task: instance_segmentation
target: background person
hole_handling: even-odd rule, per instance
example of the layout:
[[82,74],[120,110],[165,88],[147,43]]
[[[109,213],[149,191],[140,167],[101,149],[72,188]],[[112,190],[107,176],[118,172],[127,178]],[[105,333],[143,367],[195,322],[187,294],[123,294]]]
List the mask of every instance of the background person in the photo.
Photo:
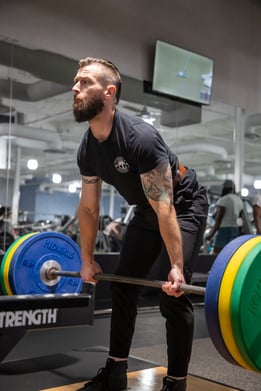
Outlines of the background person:
[[15,240],[17,238],[16,237],[13,225],[11,221],[11,208],[9,207],[4,206],[0,205],[0,254],[4,254],[5,252]]
[[[82,177],[82,191],[78,210],[82,263],[81,277],[85,281],[96,282],[93,275],[102,271],[96,262],[93,255],[99,222],[99,209],[102,180],[114,186],[129,205],[136,205],[134,216],[128,225],[120,254],[120,262],[116,274],[139,278],[145,277],[160,254],[161,260],[168,259],[168,268],[164,277],[167,282],[163,285],[160,300],[160,311],[166,319],[166,330],[168,362],[167,376],[163,380],[163,391],[186,391],[186,379],[192,346],[194,317],[192,304],[188,297],[179,290],[180,284],[185,282],[189,283],[193,269],[193,260],[201,245],[208,209],[206,190],[198,184],[195,171],[184,167],[170,150],[156,129],[139,118],[119,112],[116,108],[121,93],[121,79],[118,69],[108,60],[87,58],[80,61],[80,67],[76,75],[73,88],[74,95],[73,112],[77,122],[89,121],[89,127],[84,135],[78,151],[78,164]],[[127,361],[134,331],[140,287],[128,284],[112,283],[112,309],[109,356],[103,369],[81,389],[89,391],[118,391],[127,389]]]
[[253,201],[253,212],[254,222],[257,234],[261,234],[261,195],[259,192],[255,197]]
[[210,232],[205,238],[206,241],[211,241],[216,233],[215,239],[214,237],[213,252],[217,255],[225,246],[229,242],[240,235],[240,230],[243,223],[242,219],[244,210],[244,205],[242,200],[239,196],[235,194],[235,186],[232,180],[226,180],[223,184],[222,192],[220,197],[217,202],[217,209],[215,215],[215,222],[214,226]]

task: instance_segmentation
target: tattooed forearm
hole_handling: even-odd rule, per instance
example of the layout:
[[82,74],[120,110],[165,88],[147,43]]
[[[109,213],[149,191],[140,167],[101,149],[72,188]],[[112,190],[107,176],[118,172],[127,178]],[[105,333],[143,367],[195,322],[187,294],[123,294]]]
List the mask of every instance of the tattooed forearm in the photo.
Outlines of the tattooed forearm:
[[161,164],[153,170],[147,173],[141,175],[142,184],[146,197],[151,199],[155,201],[162,201],[169,202],[169,200],[172,200],[173,196],[172,174],[171,169],[169,164]]
[[94,178],[82,177],[82,180],[84,184],[95,184],[99,182],[100,178],[96,177]]

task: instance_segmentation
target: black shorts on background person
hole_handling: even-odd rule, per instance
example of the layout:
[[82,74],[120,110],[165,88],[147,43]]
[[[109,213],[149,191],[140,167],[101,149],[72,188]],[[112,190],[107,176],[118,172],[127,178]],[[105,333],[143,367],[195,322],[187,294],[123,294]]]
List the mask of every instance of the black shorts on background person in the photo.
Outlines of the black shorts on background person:
[[[202,242],[208,210],[206,190],[198,183],[195,171],[182,165],[176,155],[172,153],[157,130],[140,118],[122,113],[116,109],[121,90],[121,77],[115,65],[105,59],[87,58],[80,61],[80,66],[75,77],[73,89],[74,95],[73,109],[75,120],[79,122],[88,121],[89,127],[84,135],[78,151],[78,164],[82,177],[82,191],[78,210],[82,264],[81,276],[84,281],[95,282],[94,274],[102,271],[93,256],[99,220],[99,207],[102,181],[112,185],[130,205],[136,205],[134,216],[128,225],[121,249],[119,266],[115,274],[145,279],[157,257],[170,265],[164,276],[167,282],[163,285],[160,297],[160,312],[166,320],[166,333],[168,364],[167,373],[163,380],[162,391],[185,391],[188,368],[192,347],[194,322],[193,307],[187,295],[179,290],[181,283],[190,283],[193,267],[193,262]],[[112,282],[112,308],[109,355],[104,368],[80,390],[91,391],[119,391],[127,389],[127,361],[135,328],[138,300],[140,290],[137,286]]]

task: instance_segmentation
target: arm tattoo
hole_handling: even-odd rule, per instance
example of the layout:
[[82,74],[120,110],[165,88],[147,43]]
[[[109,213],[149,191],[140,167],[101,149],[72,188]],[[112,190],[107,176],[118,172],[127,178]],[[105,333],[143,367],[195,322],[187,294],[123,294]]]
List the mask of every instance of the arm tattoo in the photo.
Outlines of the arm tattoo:
[[98,178],[92,178],[90,179],[86,177],[82,177],[82,180],[84,184],[94,184],[98,183],[100,179]]
[[146,197],[151,199],[155,201],[164,201],[168,203],[173,197],[173,185],[172,174],[170,166],[167,162],[158,166],[154,169],[147,173],[141,175],[143,189]]

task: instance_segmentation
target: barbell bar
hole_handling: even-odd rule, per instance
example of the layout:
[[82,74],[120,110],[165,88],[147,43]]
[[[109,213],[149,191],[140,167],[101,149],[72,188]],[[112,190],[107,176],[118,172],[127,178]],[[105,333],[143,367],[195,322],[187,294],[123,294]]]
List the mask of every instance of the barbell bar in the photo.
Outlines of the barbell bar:
[[[118,275],[108,274],[102,273],[98,273],[93,276],[98,281],[103,281],[123,283],[142,286],[144,287],[161,288],[165,281],[157,280],[149,280],[140,278],[136,278]],[[60,270],[50,269],[46,271],[47,280],[48,279],[52,280],[58,276],[71,277],[80,278],[81,276],[80,272],[64,271]],[[205,295],[206,289],[202,287],[195,286],[187,284],[181,284],[179,290],[186,293],[190,293],[200,295]]]
[[[206,288],[190,285],[182,284],[180,289],[186,293],[205,295],[205,316],[210,338],[220,355],[231,363],[256,372],[261,372],[261,265],[261,235],[242,235],[229,243],[217,256],[210,270],[207,281]],[[11,295],[43,294],[82,293],[82,281],[79,271],[82,265],[79,246],[64,234],[55,232],[42,232],[23,236],[11,245],[6,252],[2,261],[0,269],[0,281],[4,294]],[[94,277],[99,281],[118,282],[158,288],[162,288],[164,281],[155,281],[116,275],[99,273]]]

